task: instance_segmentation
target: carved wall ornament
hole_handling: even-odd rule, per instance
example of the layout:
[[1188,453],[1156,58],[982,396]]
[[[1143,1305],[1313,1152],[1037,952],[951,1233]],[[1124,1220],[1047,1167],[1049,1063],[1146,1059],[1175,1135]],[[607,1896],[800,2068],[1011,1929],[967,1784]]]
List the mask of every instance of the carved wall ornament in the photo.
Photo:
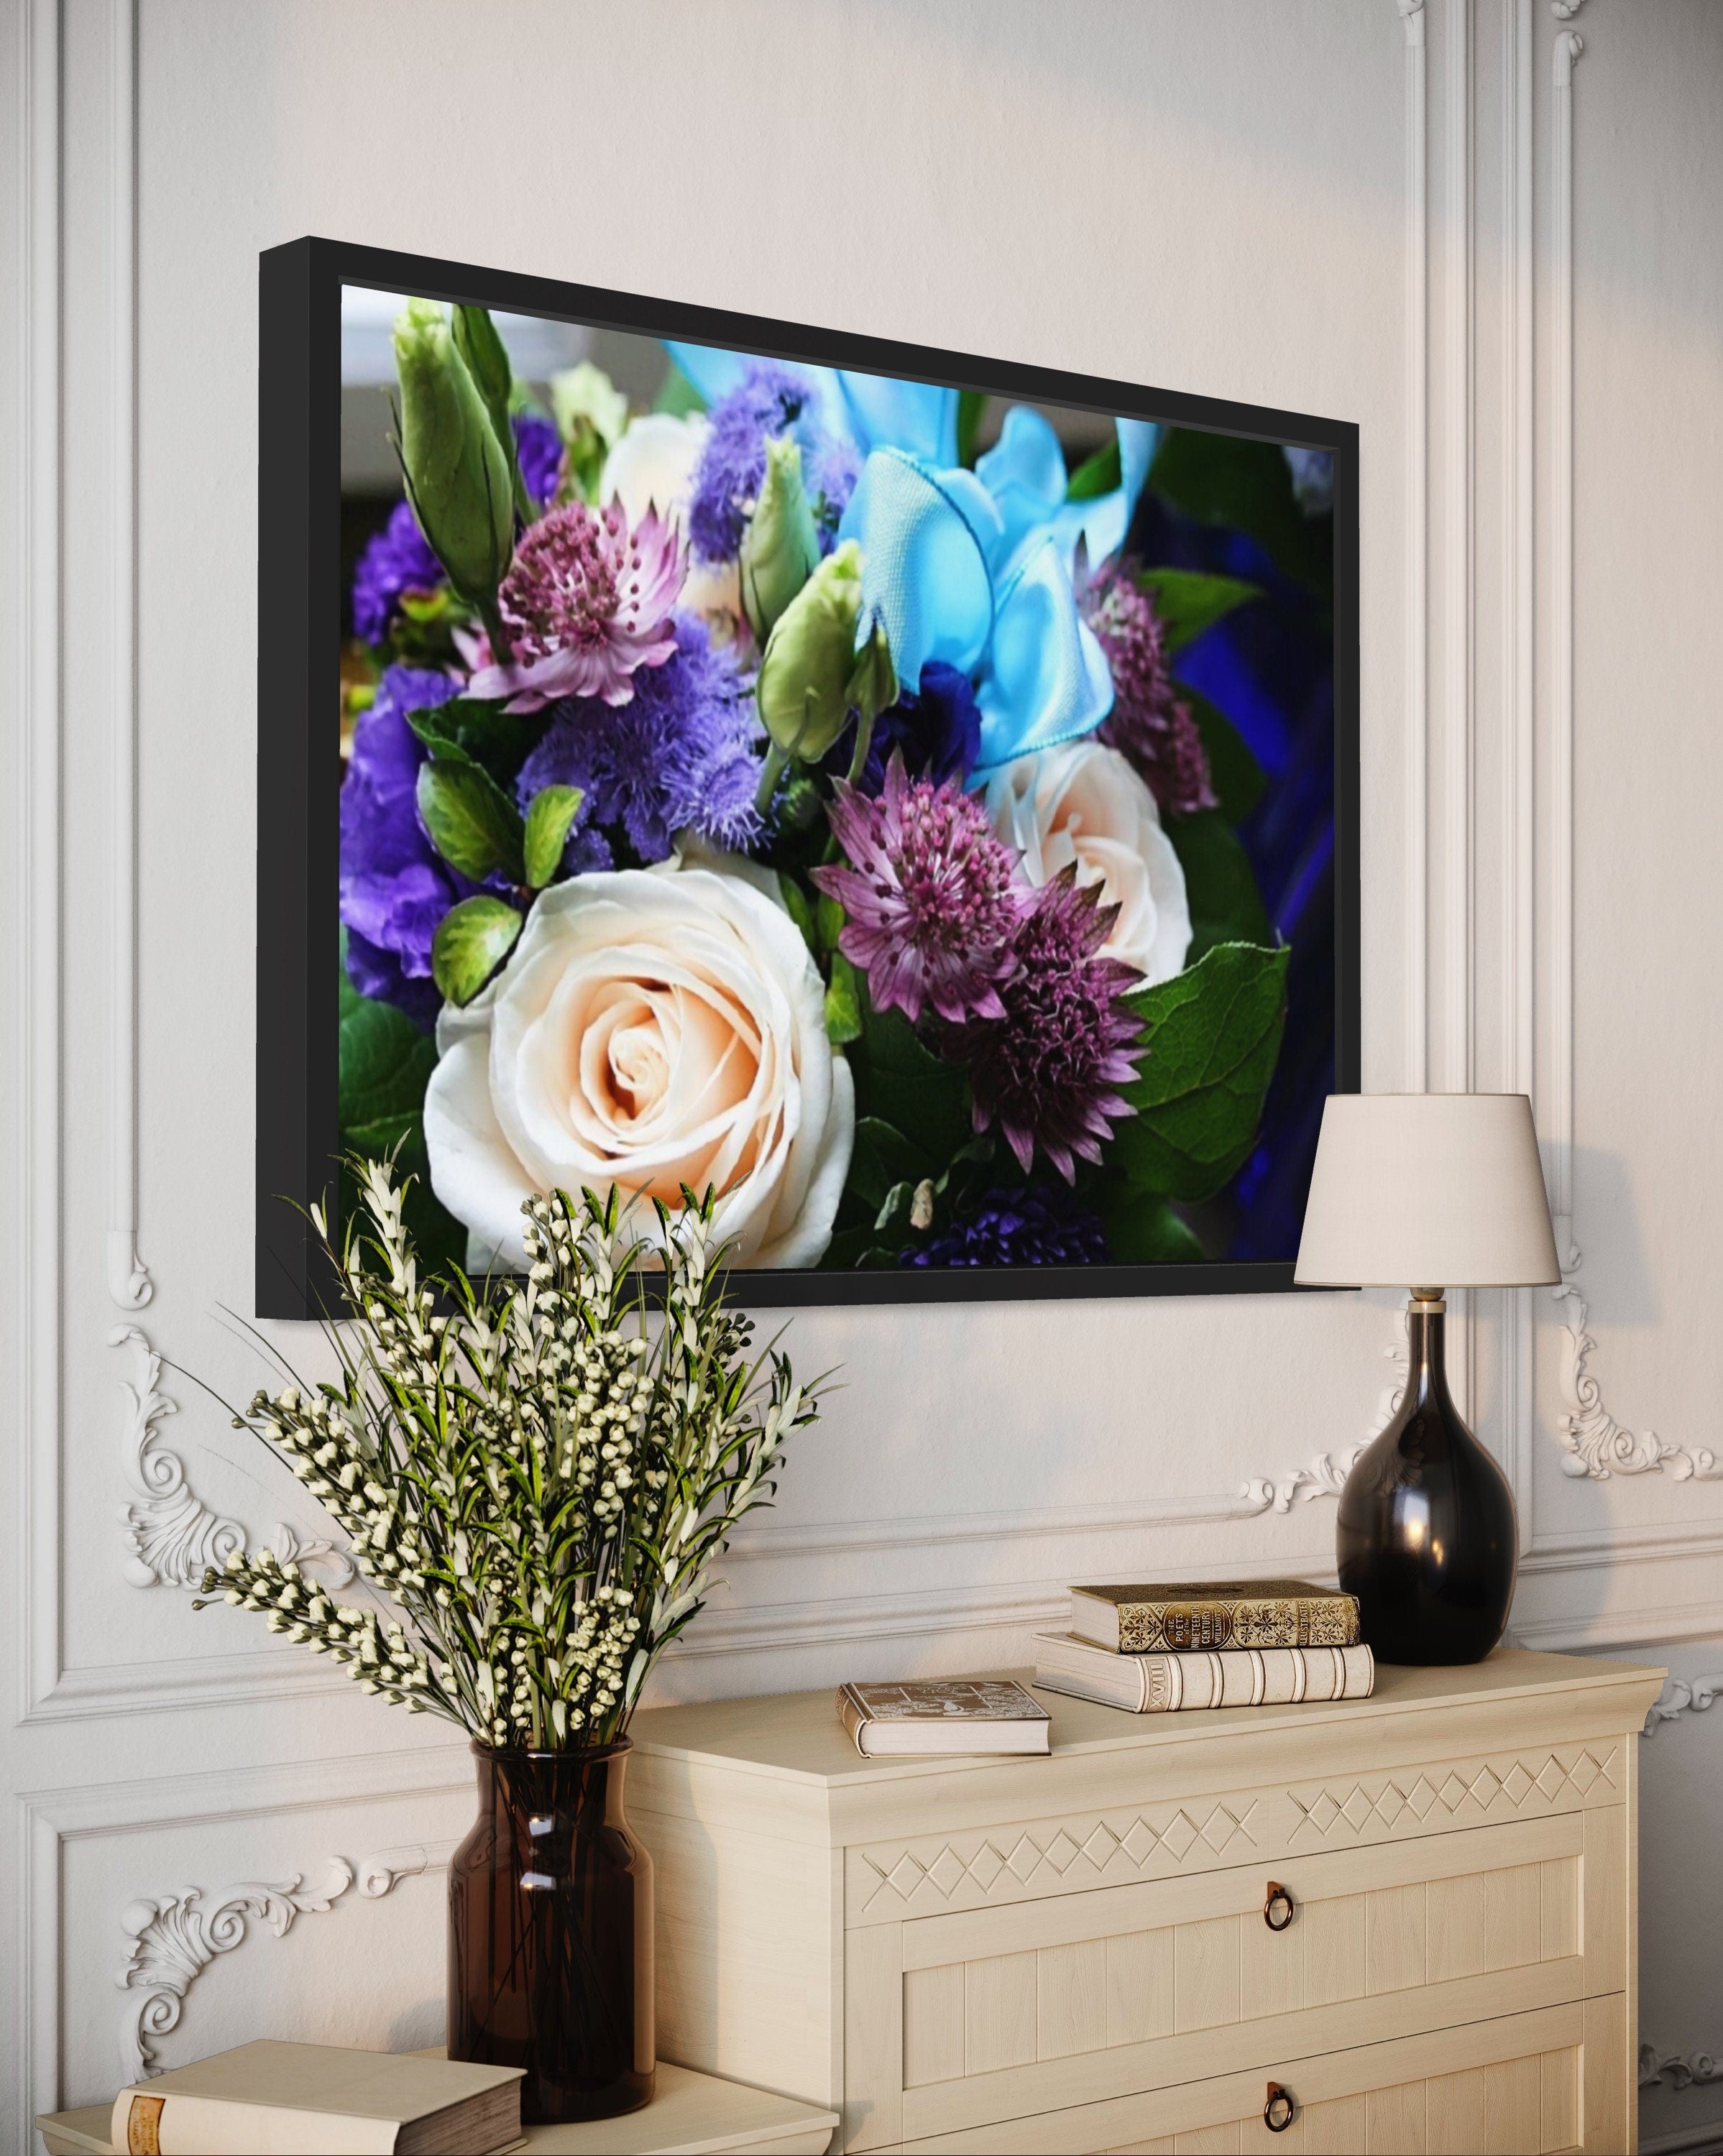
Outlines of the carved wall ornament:
[[136,1326],[120,1326],[107,1335],[111,1347],[136,1343],[142,1356],[143,1376],[139,1386],[121,1381],[126,1411],[121,1437],[121,1462],[134,1496],[121,1511],[130,1553],[124,1568],[126,1579],[138,1588],[166,1584],[195,1588],[207,1568],[222,1568],[229,1556],[244,1547],[245,1532],[237,1522],[215,1514],[191,1491],[181,1457],[158,1444],[156,1424],[177,1407],[159,1388],[162,1356]]
[[231,1951],[245,1940],[249,1919],[264,1920],[276,1938],[284,1937],[299,1914],[327,1912],[352,1883],[353,1872],[343,1861],[332,1859],[325,1884],[320,1889],[306,1889],[299,1876],[286,1882],[239,1884],[206,1905],[201,1890],[193,1886],[162,1900],[138,1899],[123,1910],[120,1923],[131,1943],[116,1983],[132,1995],[121,2017],[120,2046],[122,2085],[157,2071],[150,2041],[176,2028],[188,1989],[217,1955]]
[[1654,1735],[1663,1722],[1677,1721],[1684,1713],[1707,1712],[1723,1692],[1723,1672],[1715,1672],[1687,1680],[1669,1678],[1648,1712],[1643,1732],[1647,1738]]
[[[208,1568],[222,1569],[230,1555],[247,1547],[246,1531],[239,1522],[213,1512],[191,1489],[182,1458],[160,1443],[157,1424],[177,1406],[159,1387],[162,1356],[136,1326],[120,1326],[107,1335],[110,1346],[136,1345],[144,1367],[139,1384],[121,1381],[125,1408],[121,1449],[123,1470],[133,1496],[119,1511],[128,1552],[123,1571],[127,1582],[141,1589],[163,1584],[196,1589]],[[329,1584],[338,1589],[351,1584],[355,1568],[351,1556],[325,1539],[303,1539],[286,1523],[277,1523],[269,1544],[279,1558],[322,1573]]]
[[1557,1248],[1565,1251],[1562,1283],[1551,1291],[1555,1301],[1568,1302],[1561,1382],[1568,1410],[1558,1422],[1563,1472],[1572,1478],[1611,1479],[1611,1476],[1666,1472],[1677,1481],[1723,1479],[1723,1468],[1708,1448],[1689,1449],[1664,1442],[1654,1431],[1633,1432],[1615,1420],[1604,1403],[1599,1382],[1587,1365],[1596,1343],[1587,1330],[1588,1307],[1575,1279],[1582,1262],[1582,1252],[1571,1241],[1568,1220],[1557,1219]]
[[1381,1394],[1376,1425],[1366,1439],[1337,1456],[1324,1452],[1309,1463],[1273,1481],[1263,1479],[1247,1481],[1242,1487],[1242,1499],[1258,1509],[1285,1514],[1295,1502],[1321,1497],[1339,1498],[1350,1471],[1371,1441],[1386,1428],[1402,1405],[1409,1375],[1409,1348],[1405,1306],[1396,1312],[1394,1338],[1383,1352],[1392,1368],[1393,1377]]
[[1660,2052],[1653,2043],[1641,2042],[1638,2053],[1638,2085],[1641,2089],[1656,2085],[1678,2090],[1723,2080],[1723,2066],[1714,2056],[1698,2051],[1685,2054]]
[[115,1981],[129,1996],[121,2015],[119,2045],[122,2084],[139,2080],[159,2071],[151,2041],[176,2028],[190,1986],[214,1958],[243,1944],[253,1919],[265,1922],[275,1938],[284,1937],[300,1915],[326,1912],[354,1886],[365,1899],[380,1899],[403,1880],[446,1862],[453,1845],[399,1846],[376,1852],[354,1867],[341,1858],[331,1858],[321,1886],[307,1888],[299,1875],[285,1882],[242,1882],[208,1902],[196,1886],[162,1899],[138,1899],[127,1905],[119,1920],[130,1943]]

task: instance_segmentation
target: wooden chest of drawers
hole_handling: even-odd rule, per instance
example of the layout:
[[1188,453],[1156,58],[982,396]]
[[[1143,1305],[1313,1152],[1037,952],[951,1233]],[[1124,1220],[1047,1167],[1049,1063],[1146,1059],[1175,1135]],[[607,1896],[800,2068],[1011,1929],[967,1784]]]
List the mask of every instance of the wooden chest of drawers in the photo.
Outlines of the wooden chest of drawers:
[[[1664,1673],[1644,1666],[1502,1650],[1470,1670],[1381,1669],[1371,1700],[1139,1717],[1054,1697],[1051,1759],[864,1761],[844,1737],[829,1691],[650,1712],[636,1717],[627,1806],[657,1866],[659,2047],[666,2058],[840,2109],[844,2150],[1160,2151],[1623,2151],[1634,2147],[1636,1735]],[[1292,1917],[1277,1930],[1264,1914],[1271,1885],[1283,1889]]]

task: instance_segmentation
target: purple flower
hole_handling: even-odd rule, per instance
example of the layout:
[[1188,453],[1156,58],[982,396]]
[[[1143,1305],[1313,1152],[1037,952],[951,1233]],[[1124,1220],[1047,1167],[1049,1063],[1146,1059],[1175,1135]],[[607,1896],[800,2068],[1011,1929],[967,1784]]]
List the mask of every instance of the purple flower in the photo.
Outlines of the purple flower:
[[1162,628],[1148,596],[1139,588],[1131,573],[1122,566],[1093,582],[1083,597],[1083,614],[1107,657],[1116,693],[1112,710],[1098,730],[1098,739],[1124,754],[1148,783],[1163,811],[1180,815],[1217,806],[1206,751],[1187,705],[1179,700],[1166,665]]
[[513,645],[513,656],[498,664],[485,641],[475,644],[476,662],[468,694],[481,700],[504,700],[511,712],[532,713],[565,697],[599,698],[613,706],[625,703],[635,692],[635,671],[660,666],[676,648],[669,616],[686,578],[686,559],[675,530],[651,507],[631,531],[620,502],[614,500],[601,514],[578,500],[551,511],[524,531],[499,591],[497,606]]
[[354,633],[371,644],[381,644],[387,637],[391,620],[404,591],[433,592],[446,580],[444,569],[421,533],[409,505],[404,500],[395,506],[384,527],[368,540],[357,563],[352,594]]
[[542,507],[548,506],[555,496],[561,474],[563,445],[557,428],[550,420],[531,410],[521,410],[512,416],[522,479],[530,496]]
[[1018,1190],[991,1189],[964,1217],[921,1245],[902,1250],[898,1263],[906,1268],[1104,1264],[1109,1255],[1099,1218],[1065,1191],[1034,1187]]
[[752,702],[728,646],[714,646],[704,623],[692,614],[678,614],[671,624],[675,648],[665,664],[636,672],[632,701],[618,706],[587,696],[559,704],[552,725],[519,773],[518,793],[522,808],[539,788],[551,783],[579,786],[585,794],[582,821],[621,827],[640,859],[649,863],[668,856],[675,832],[689,827],[719,845],[742,849],[759,834],[754,800],[759,781]]
[[740,384],[711,406],[709,433],[695,472],[687,528],[697,559],[710,564],[733,560],[738,553],[746,522],[764,480],[767,439],[792,434],[803,450],[805,483],[826,550],[860,470],[852,447],[819,426],[820,393],[815,383],[777,362],[761,361],[749,366]]
[[440,706],[459,694],[459,684],[439,672],[393,665],[384,672],[373,706],[356,722],[348,770],[342,788],[339,818],[339,916],[347,930],[347,973],[360,994],[395,1004],[428,1031],[442,1001],[430,978],[430,947],[436,927],[452,905],[472,889],[440,859],[420,824],[416,801],[417,776],[427,752],[407,722],[407,712]]
[[944,1044],[947,1055],[968,1065],[976,1131],[998,1126],[1026,1174],[1036,1145],[1068,1183],[1074,1180],[1074,1155],[1097,1162],[1112,1122],[1134,1112],[1116,1089],[1133,1079],[1140,1023],[1119,999],[1139,978],[1132,968],[1097,954],[1112,928],[1117,908],[1100,906],[1094,889],[1078,886],[1069,869],[1032,893],[1011,948],[1015,966],[1000,981],[1001,1015],[976,1019],[953,1031]]
[[[918,693],[902,692],[897,703],[878,715],[858,784],[863,793],[877,798],[883,789],[887,763],[892,752],[901,752],[908,775],[964,788],[979,754],[980,718],[973,689],[966,675],[942,661],[931,661],[922,670]],[[835,778],[847,773],[854,752],[856,728],[851,724],[824,763]]]
[[999,986],[1012,968],[1011,948],[1026,893],[1014,882],[1016,865],[978,799],[949,784],[908,779],[903,755],[894,752],[887,765],[882,796],[877,801],[840,781],[827,813],[831,828],[852,865],[816,868],[810,873],[817,888],[841,904],[848,918],[839,937],[839,950],[867,973],[870,996],[877,1010],[898,1007],[913,1023],[920,1018],[924,1003],[954,1024],[967,1018],[1004,1018]]

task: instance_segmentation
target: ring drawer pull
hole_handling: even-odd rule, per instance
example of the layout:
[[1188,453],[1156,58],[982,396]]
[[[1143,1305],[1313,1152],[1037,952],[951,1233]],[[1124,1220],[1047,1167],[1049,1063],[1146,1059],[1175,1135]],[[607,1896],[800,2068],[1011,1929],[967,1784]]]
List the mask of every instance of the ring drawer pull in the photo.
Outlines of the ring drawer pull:
[[1294,1912],[1294,1903],[1289,1892],[1278,1883],[1271,1881],[1268,1884],[1263,1910],[1264,1921],[1272,1931],[1283,1932],[1291,1923]]
[[1263,2114],[1264,2123],[1271,2133],[1278,2133],[1286,2131],[1296,2116],[1297,2106],[1291,2094],[1280,2085],[1271,2082],[1267,2086],[1267,2097]]

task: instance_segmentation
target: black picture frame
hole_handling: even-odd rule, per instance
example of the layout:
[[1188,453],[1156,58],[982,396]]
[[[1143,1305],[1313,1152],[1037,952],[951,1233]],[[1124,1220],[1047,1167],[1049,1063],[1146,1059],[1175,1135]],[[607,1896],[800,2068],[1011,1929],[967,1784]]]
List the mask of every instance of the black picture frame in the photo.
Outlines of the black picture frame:
[[[1183,425],[1331,452],[1334,477],[1335,1091],[1360,1090],[1359,684],[1359,427],[1345,422],[558,281],[309,236],[265,251],[260,257],[260,529],[255,1312],[261,1319],[316,1319],[339,1306],[336,1284],[302,1208],[337,1199],[338,1014],[337,976],[338,744],[328,716],[338,705],[342,605],[339,552],[341,295],[343,285],[363,286],[753,352],[769,357],[894,375],[998,396]],[[732,1276],[736,1300],[748,1307],[1288,1291],[1293,1262],[856,1271],[745,1271]]]

